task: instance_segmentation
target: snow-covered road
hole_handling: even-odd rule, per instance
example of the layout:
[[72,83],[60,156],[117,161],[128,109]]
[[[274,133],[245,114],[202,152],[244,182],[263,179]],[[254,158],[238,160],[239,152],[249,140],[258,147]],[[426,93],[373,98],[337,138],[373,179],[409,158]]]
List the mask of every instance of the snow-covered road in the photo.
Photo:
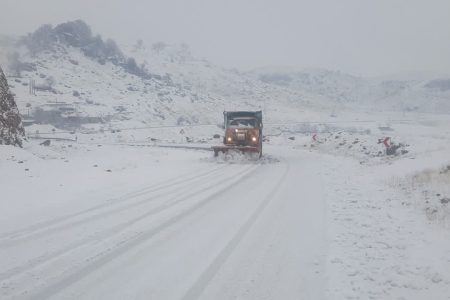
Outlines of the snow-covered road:
[[0,276],[3,298],[59,299],[67,298],[80,299],[227,299],[236,297],[256,299],[295,298],[323,298],[325,284],[323,271],[326,248],[325,202],[322,193],[320,174],[310,171],[318,167],[316,162],[301,156],[288,155],[276,161],[228,163],[205,162],[199,169],[180,175],[174,170],[173,175],[158,183],[69,214],[54,216],[45,221],[5,233],[1,236],[0,245],[2,261]]
[[6,158],[1,161],[0,182],[11,183],[2,187],[3,196],[0,202],[0,299],[370,299],[422,299],[429,294],[435,299],[447,299],[450,292],[448,231],[429,224],[421,211],[404,207],[404,197],[387,186],[383,175],[413,162],[404,160],[390,164],[366,165],[352,158],[330,155],[299,146],[266,145],[264,159],[257,161],[237,155],[231,159],[213,158],[210,152],[189,150],[118,145],[92,145],[74,144],[70,147],[63,143],[46,150],[1,148]]

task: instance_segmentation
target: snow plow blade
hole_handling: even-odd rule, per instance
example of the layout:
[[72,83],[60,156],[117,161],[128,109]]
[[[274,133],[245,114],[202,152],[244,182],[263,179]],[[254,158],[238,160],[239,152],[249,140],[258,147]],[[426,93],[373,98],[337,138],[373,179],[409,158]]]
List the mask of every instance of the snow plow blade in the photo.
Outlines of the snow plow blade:
[[213,146],[212,148],[214,152],[214,156],[217,157],[219,153],[220,152],[225,153],[229,151],[230,150],[234,150],[239,151],[244,153],[248,152],[255,153],[260,153],[260,149],[258,147],[246,146]]

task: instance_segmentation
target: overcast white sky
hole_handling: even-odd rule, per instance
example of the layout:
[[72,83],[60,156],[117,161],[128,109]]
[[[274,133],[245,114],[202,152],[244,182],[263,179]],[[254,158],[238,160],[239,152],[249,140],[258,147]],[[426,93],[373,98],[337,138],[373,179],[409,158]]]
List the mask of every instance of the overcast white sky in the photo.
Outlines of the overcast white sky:
[[148,44],[158,41],[173,43],[186,42],[195,54],[225,66],[243,69],[277,65],[300,68],[317,67],[340,70],[358,75],[377,75],[420,70],[450,73],[450,0],[154,0],[0,0],[0,34],[22,34],[32,31],[44,23],[56,24],[70,20],[82,19],[92,26],[94,32],[121,42],[132,43],[141,37]]

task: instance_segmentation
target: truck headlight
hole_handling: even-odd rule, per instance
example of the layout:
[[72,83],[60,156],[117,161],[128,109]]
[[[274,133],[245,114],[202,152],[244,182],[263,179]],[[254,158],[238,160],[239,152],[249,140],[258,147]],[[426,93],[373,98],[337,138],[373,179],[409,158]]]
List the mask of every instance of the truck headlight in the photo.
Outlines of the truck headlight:
[[252,141],[255,142],[257,141],[257,138],[256,137],[252,137]]
[[230,142],[232,142],[232,137],[227,137],[227,141]]

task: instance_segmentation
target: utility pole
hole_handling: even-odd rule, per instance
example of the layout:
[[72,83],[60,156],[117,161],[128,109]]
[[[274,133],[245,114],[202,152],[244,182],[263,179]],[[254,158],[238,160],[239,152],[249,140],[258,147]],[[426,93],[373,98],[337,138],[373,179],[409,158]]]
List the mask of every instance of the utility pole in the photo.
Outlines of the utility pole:
[[35,93],[35,83],[34,79],[30,79],[29,82],[29,94],[31,95],[35,95],[33,96],[37,95]]

